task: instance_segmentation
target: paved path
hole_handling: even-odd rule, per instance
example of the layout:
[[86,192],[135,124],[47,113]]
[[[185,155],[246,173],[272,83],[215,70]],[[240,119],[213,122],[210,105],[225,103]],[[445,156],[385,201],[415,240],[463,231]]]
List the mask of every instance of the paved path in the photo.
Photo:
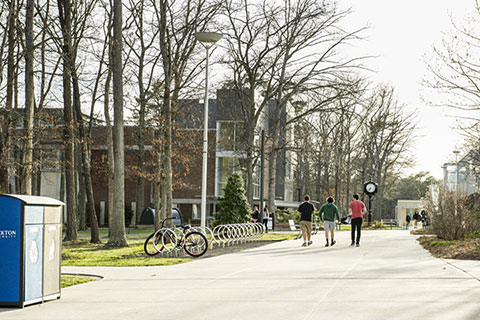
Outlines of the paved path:
[[22,310],[0,309],[0,319],[90,319],[127,320],[140,319],[220,319],[224,320],[249,319],[410,319],[480,319],[480,262],[446,261],[434,258],[416,243],[416,239],[405,231],[365,231],[360,248],[349,247],[349,232],[337,233],[338,243],[333,247],[325,248],[323,236],[314,236],[314,246],[302,248],[300,241],[287,241],[245,251],[169,267],[105,268],[63,268],[63,272],[84,272],[103,275],[105,279],[64,289],[60,300],[27,307]]

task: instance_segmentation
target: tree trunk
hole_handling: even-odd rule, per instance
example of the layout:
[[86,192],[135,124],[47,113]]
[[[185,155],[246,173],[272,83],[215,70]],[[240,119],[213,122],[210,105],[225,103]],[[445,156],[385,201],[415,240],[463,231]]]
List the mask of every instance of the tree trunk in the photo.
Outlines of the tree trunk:
[[81,157],[78,144],[76,144],[75,155],[76,153],[76,169],[78,185],[78,202],[77,206],[78,214],[79,230],[83,231],[87,230],[86,207],[86,203],[85,184],[83,172],[84,170],[83,165],[82,167]]
[[[255,127],[256,121],[252,121],[247,123],[246,130],[246,145],[247,149],[246,170],[246,195],[248,203],[251,209],[253,205],[254,192],[253,187],[253,182],[254,164],[253,166],[254,158],[254,149]],[[258,175],[261,176],[261,174]],[[259,208],[262,209],[264,208]]]
[[125,207],[124,188],[124,128],[123,124],[124,120],[123,109],[123,72],[122,49],[122,0],[113,0],[113,38],[112,44],[113,48],[112,52],[113,90],[114,120],[113,130],[114,152],[114,201],[112,225],[110,227],[110,237],[108,243],[109,246],[118,247],[123,247],[128,246],[126,238],[124,216]]
[[275,107],[275,111],[273,123],[273,130],[271,151],[269,155],[269,162],[268,175],[269,173],[268,182],[269,182],[268,187],[269,208],[271,212],[275,212],[276,207],[275,206],[276,184],[276,170],[277,166],[278,150],[280,131],[280,127],[281,107],[279,104],[280,103],[277,99],[277,104]]
[[142,213],[145,207],[145,180],[143,176],[145,172],[145,142],[144,138],[145,124],[145,107],[144,98],[141,94],[141,102],[139,118],[138,137],[138,148],[139,146],[138,155],[138,160],[139,174],[137,178],[136,203],[136,223],[139,224]]
[[32,194],[33,148],[33,131],[34,109],[34,72],[33,68],[34,58],[33,20],[34,14],[34,0],[26,0],[25,33],[25,111],[25,119],[26,139],[24,148],[23,161],[22,184],[22,193],[28,195]]
[[[162,197],[162,220],[171,215],[172,209],[172,168],[171,164],[172,150],[172,132],[171,109],[171,101],[172,100],[168,99],[165,115],[165,137],[164,154],[163,158],[164,162],[163,169],[164,174],[162,195],[166,198],[164,202]],[[208,215],[208,209],[207,212]]]
[[63,40],[63,87],[64,115],[65,131],[64,129],[65,157],[66,194],[67,222],[66,235],[65,240],[70,241],[77,240],[76,197],[75,190],[75,151],[74,142],[75,138],[73,113],[71,91],[71,76],[72,72],[70,58],[71,60],[71,4],[70,0],[58,0],[59,15],[62,28]]
[[162,195],[161,194],[161,186],[160,188],[161,183],[155,180],[154,181],[154,197],[155,215],[154,220],[155,230],[156,230],[160,229],[161,225],[161,216],[160,212],[161,204],[161,199]]
[[[154,146],[155,150],[155,171],[153,183],[154,183],[154,198],[155,216],[154,218],[155,230],[158,230],[160,228],[162,219],[162,202],[164,202],[162,188],[162,168],[163,164],[161,159],[163,135],[163,131],[160,127],[159,129],[155,130],[155,137],[157,142]],[[161,119],[159,119],[159,127],[161,124]]]
[[15,4],[15,0],[10,0],[9,14],[8,19],[8,44],[7,67],[6,104],[5,111],[6,109],[6,118],[4,122],[5,124],[3,130],[5,135],[4,142],[7,148],[6,159],[7,178],[5,182],[5,189],[7,193],[15,193],[15,188],[9,184],[14,178],[14,171],[13,162],[14,156],[13,152],[12,127],[12,117],[13,95],[13,88],[15,76],[15,49],[16,31],[17,9]]
[[79,130],[80,148],[79,150],[81,162],[83,166],[81,173],[83,174],[84,185],[83,183],[84,190],[81,191],[85,193],[87,200],[86,208],[88,213],[91,233],[91,243],[100,243],[98,222],[95,207],[91,174],[90,156],[89,152],[88,143],[89,138],[86,130],[81,109],[80,92],[79,84],[76,70],[73,69],[75,64],[73,62],[72,69],[74,101],[73,105],[75,109],[76,121]]
[[160,33],[160,49],[162,57],[164,75],[163,108],[163,113],[164,117],[163,122],[163,137],[165,141],[162,140],[162,162],[163,166],[162,175],[162,189],[161,218],[164,219],[171,214],[172,206],[172,180],[171,157],[172,132],[171,97],[172,93],[171,88],[172,71],[171,48],[167,42],[171,40],[167,37],[168,32],[167,19],[167,0],[160,0]]
[[108,198],[107,202],[108,218],[108,224],[109,228],[113,223],[113,213],[112,215],[114,204],[114,159],[113,136],[113,131],[111,123],[110,112],[109,108],[110,98],[111,70],[110,65],[108,68],[106,81],[105,84],[104,107],[104,111],[107,133],[107,138],[108,154],[107,158],[108,164],[108,171],[107,175],[108,185]]

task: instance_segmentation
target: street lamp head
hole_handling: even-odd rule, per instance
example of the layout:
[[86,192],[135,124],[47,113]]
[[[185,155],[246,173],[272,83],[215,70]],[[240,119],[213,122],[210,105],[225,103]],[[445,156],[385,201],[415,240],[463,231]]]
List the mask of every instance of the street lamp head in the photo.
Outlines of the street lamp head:
[[214,32],[196,32],[195,35],[196,39],[202,43],[213,44],[220,40],[223,36],[223,34]]

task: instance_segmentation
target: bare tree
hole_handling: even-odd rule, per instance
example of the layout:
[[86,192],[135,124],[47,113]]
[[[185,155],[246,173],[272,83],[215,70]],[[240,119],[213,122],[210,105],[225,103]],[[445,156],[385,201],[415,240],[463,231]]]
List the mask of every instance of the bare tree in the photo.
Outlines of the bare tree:
[[[279,54],[278,62],[274,75],[274,83],[275,101],[273,114],[272,143],[269,155],[269,210],[275,210],[275,200],[277,156],[280,149],[280,132],[282,128],[281,113],[295,97],[311,90],[316,90],[320,98],[315,105],[297,114],[289,122],[293,122],[328,105],[343,96],[350,94],[349,89],[351,85],[343,75],[357,67],[356,62],[362,57],[350,58],[342,58],[337,56],[338,49],[343,45],[358,38],[359,30],[347,32],[338,27],[339,22],[348,15],[349,11],[343,11],[336,8],[335,4],[318,3],[312,0],[301,0],[297,1],[286,1],[282,14],[275,19],[279,32],[275,33],[283,47]],[[316,53],[307,52],[315,48]]]
[[34,0],[27,0],[26,3],[25,30],[25,124],[26,136],[23,157],[22,188],[22,193],[30,195],[32,191],[33,151],[33,135],[34,109],[34,39],[33,30],[34,8]]
[[72,103],[72,98],[71,75],[73,71],[71,62],[72,56],[71,21],[71,4],[70,0],[57,0],[60,22],[63,38],[63,93],[64,115],[64,124],[65,128],[64,135],[65,152],[64,159],[65,159],[66,193],[67,222],[66,235],[65,239],[72,241],[77,240],[76,196],[75,187],[75,154],[74,141],[75,137],[74,128],[74,113]]
[[445,106],[453,109],[453,114],[459,121],[458,129],[466,138],[465,148],[468,160],[474,165],[477,177],[479,171],[478,167],[480,156],[480,147],[478,142],[480,135],[480,70],[477,57],[480,53],[480,34],[478,30],[480,21],[480,2],[475,0],[475,11],[471,13],[468,19],[463,19],[461,23],[452,19],[452,30],[445,35],[441,44],[434,47],[432,55],[427,57],[426,63],[429,73],[423,78],[423,85],[426,90],[423,99],[428,103],[434,106]]
[[394,169],[400,168],[409,164],[410,160],[406,153],[412,141],[414,130],[416,124],[413,120],[414,114],[405,112],[405,106],[400,104],[395,97],[393,89],[388,87],[380,87],[373,92],[364,111],[368,120],[363,122],[362,137],[363,143],[362,150],[365,156],[363,166],[367,168],[364,174],[364,181],[367,179],[372,179],[378,183],[380,187],[376,196],[376,206],[374,214],[374,219],[382,219],[382,214],[385,210],[383,201],[385,190],[388,189],[387,183],[387,179]]
[[[354,67],[356,59],[342,59],[335,56],[338,47],[358,37],[359,30],[349,33],[338,27],[338,22],[347,15],[348,11],[339,10],[333,5],[311,0],[287,1],[280,3],[273,3],[269,1],[253,2],[243,1],[227,1],[226,6],[226,14],[232,31],[228,39],[228,54],[226,59],[234,74],[232,81],[238,92],[248,97],[240,100],[244,111],[247,137],[245,136],[247,157],[247,178],[251,177],[253,158],[255,128],[262,113],[274,114],[270,119],[273,124],[269,136],[271,143],[269,154],[269,208],[274,211],[276,160],[279,152],[285,143],[281,141],[280,133],[286,125],[281,116],[288,104],[309,90],[324,89],[325,101],[295,116],[293,122],[323,107],[334,100],[333,95],[341,93],[335,86],[342,85],[339,76]],[[252,201],[252,182],[247,180],[247,193],[249,202]],[[255,96],[256,91],[262,92],[260,97]],[[265,110],[270,103],[269,110]]]
[[[163,86],[161,111],[158,122],[161,126],[163,140],[161,153],[162,165],[156,167],[163,171],[156,176],[162,177],[162,188],[157,188],[166,198],[161,203],[161,211],[160,218],[164,219],[171,210],[172,206],[172,132],[173,123],[172,115],[177,105],[181,93],[185,91],[194,80],[200,70],[199,63],[193,59],[196,53],[196,44],[195,31],[206,30],[219,8],[218,1],[204,0],[198,1],[188,0],[183,2],[160,0],[155,9],[159,31],[159,45],[162,58],[162,65],[163,77],[161,82]],[[159,198],[161,194],[155,193],[155,199]]]
[[[13,162],[14,158],[14,154],[12,136],[12,120],[13,122],[12,111],[14,94],[13,89],[16,69],[15,64],[15,45],[17,34],[16,27],[18,12],[18,7],[15,0],[10,0],[8,4],[8,19],[7,32],[3,33],[8,36],[7,40],[8,44],[7,55],[7,73],[6,96],[5,113],[2,125],[2,137],[1,141],[2,145],[2,150],[6,150],[6,152],[1,152],[5,155],[2,158],[4,159],[2,167],[6,168],[7,174],[4,189],[7,192],[15,193],[15,186],[10,186],[10,183],[14,174],[14,166]],[[3,74],[3,65],[0,71]],[[2,6],[7,4],[5,2]]]
[[[479,106],[480,96],[480,71],[475,57],[480,53],[480,35],[478,31],[478,26],[480,14],[480,4],[476,0],[476,11],[467,22],[462,24],[452,21],[453,29],[450,34],[445,35],[441,44],[434,47],[433,52],[433,59],[430,59],[426,62],[429,73],[424,78],[423,84],[426,89],[432,89],[431,94],[423,96],[428,103],[438,106],[446,106],[462,110],[478,112],[480,110]],[[474,115],[478,120],[478,114]]]
[[123,68],[122,49],[123,45],[122,26],[122,0],[113,0],[113,27],[112,50],[113,97],[114,115],[113,133],[114,149],[114,201],[112,210],[110,212],[113,216],[111,220],[112,224],[110,227],[110,237],[107,245],[115,247],[121,247],[128,246],[125,231],[124,214],[125,210],[124,183],[125,176],[124,171],[124,128],[123,123],[124,119],[123,108]]
[[137,68],[133,72],[138,84],[138,94],[137,98],[138,108],[138,127],[137,131],[138,139],[138,158],[136,215],[138,223],[145,206],[145,178],[146,174],[145,157],[146,108],[149,98],[148,92],[152,90],[153,81],[159,66],[157,65],[161,55],[158,54],[158,49],[156,40],[160,29],[153,26],[151,19],[155,16],[151,6],[147,5],[151,2],[141,1],[130,1],[128,7],[130,13],[126,23],[130,27],[131,31],[127,29],[127,35],[125,35],[125,43],[131,52],[133,56],[128,62]]

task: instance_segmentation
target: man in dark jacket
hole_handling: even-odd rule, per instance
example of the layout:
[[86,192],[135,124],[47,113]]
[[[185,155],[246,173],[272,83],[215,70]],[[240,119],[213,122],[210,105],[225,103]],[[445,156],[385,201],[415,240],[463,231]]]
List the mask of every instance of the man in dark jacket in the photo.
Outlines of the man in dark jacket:
[[328,247],[329,245],[329,230],[330,232],[330,245],[333,246],[336,242],[334,239],[335,222],[340,220],[338,212],[338,209],[334,203],[333,197],[327,197],[327,203],[322,206],[319,212],[320,218],[324,224],[324,228],[325,232],[326,242],[325,246]]
[[299,206],[297,210],[300,214],[300,223],[304,242],[302,246],[306,247],[312,244],[311,238],[312,222],[312,214],[314,211],[314,206],[309,202],[310,198],[307,194],[304,198],[304,202]]

